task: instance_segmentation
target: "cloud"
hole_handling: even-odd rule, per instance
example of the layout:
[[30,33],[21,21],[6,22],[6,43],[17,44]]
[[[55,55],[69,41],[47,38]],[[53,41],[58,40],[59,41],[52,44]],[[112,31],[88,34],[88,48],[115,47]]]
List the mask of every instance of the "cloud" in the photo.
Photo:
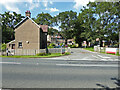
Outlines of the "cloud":
[[53,2],[54,1],[48,0],[43,0],[45,1],[41,1],[43,2],[43,6],[46,7],[48,7],[48,4],[51,4],[52,6]]
[[74,8],[78,10],[78,9],[82,8],[82,7],[87,5],[89,2],[89,1],[94,2],[96,0],[74,0],[75,3]]
[[44,0],[43,3],[44,7],[47,7],[48,5],[48,0]]
[[58,12],[59,10],[55,8],[45,8],[45,10],[49,10],[51,12]]
[[20,13],[20,9],[17,7],[15,3],[8,2],[10,3],[7,2],[3,3],[5,2],[0,3],[9,11],[16,12],[16,13]]
[[1,0],[0,3],[2,5],[9,11],[16,12],[16,13],[20,13],[20,9],[16,6],[16,3],[20,1],[18,0]]
[[52,6],[53,2],[52,1],[49,2]]
[[40,6],[39,3],[30,3],[29,11],[30,10],[31,10]]
[[50,8],[50,12],[55,12],[60,11],[58,9],[54,8]]

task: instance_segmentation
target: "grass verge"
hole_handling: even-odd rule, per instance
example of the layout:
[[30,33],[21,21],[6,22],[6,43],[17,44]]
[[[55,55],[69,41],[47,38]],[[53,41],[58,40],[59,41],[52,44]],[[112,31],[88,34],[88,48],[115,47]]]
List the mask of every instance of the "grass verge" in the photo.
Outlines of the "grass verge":
[[[120,56],[120,55],[118,51],[117,54],[106,53],[104,52],[100,52],[100,53],[112,55]],[[94,48],[90,47],[92,48],[83,48],[86,50],[93,51],[94,53]]]
[[90,47],[92,48],[84,48],[85,50],[94,51],[94,48]]
[[66,55],[70,55],[70,53],[66,52],[68,53],[63,54],[59,53],[52,53],[49,55],[50,54],[43,56],[31,55],[24,55],[18,56],[20,55],[10,56],[0,56],[1,57],[14,58],[44,58],[57,57]]

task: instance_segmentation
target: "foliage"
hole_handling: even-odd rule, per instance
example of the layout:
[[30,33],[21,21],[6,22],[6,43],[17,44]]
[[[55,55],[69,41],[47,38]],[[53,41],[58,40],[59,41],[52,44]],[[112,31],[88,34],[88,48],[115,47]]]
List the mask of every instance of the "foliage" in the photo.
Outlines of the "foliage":
[[35,55],[33,56],[34,55],[22,56],[17,56],[19,55],[15,56],[0,56],[0,57],[4,57],[15,58],[37,58],[50,57],[63,56],[66,54],[56,53],[52,53],[48,55],[40,56]]
[[70,53],[69,52],[65,52],[64,56],[65,55],[70,55]]
[[7,46],[5,45],[7,44],[2,44],[1,46],[1,50],[4,51],[5,51]]
[[46,54],[48,53],[39,53],[35,55],[38,56],[47,56],[52,54],[50,53]]
[[81,8],[81,13],[79,13],[78,18],[75,23],[74,32],[74,36],[76,43],[78,43],[80,47],[82,43],[81,42],[85,41],[93,43],[95,43],[96,38],[99,38],[100,39],[100,43],[102,46],[102,40],[106,40],[110,42],[115,41],[119,42],[118,41],[118,33],[119,29],[118,28],[119,24],[118,26],[119,22],[118,24],[119,12],[120,12],[118,8],[120,8],[119,2],[90,2],[87,4],[87,8],[85,7],[84,6],[82,10]]
[[62,43],[59,45],[62,46],[64,44]]
[[50,48],[54,48],[56,45],[53,43],[52,43],[47,47]]
[[61,34],[65,39],[65,44],[67,44],[67,39],[72,38],[73,28],[74,24],[74,20],[75,21],[77,17],[77,13],[72,11],[67,11],[63,12],[59,13],[60,14],[56,16],[57,20],[57,24],[58,22],[60,24],[59,28],[61,28]]
[[58,31],[58,30],[52,28],[48,28],[48,34],[53,36],[54,35],[59,32]]
[[37,19],[34,19],[37,24],[41,25],[45,25],[52,26],[52,17],[49,13],[45,13],[41,12],[43,13],[38,14],[36,18]]
[[18,14],[15,12],[12,13],[14,14],[10,14],[9,10],[8,12],[3,13],[5,14],[0,14],[0,19],[1,17],[0,21],[1,21],[0,25],[2,25],[2,43],[6,43],[14,39],[15,38],[14,35],[14,26],[19,22],[23,19],[21,18],[23,18],[25,17],[20,15],[22,14]]

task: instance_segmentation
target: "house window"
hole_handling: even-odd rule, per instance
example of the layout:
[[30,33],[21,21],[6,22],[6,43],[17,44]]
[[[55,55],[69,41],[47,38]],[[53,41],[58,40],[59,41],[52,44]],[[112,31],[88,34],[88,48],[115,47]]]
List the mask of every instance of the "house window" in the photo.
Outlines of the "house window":
[[21,48],[22,46],[22,42],[18,42],[18,48]]

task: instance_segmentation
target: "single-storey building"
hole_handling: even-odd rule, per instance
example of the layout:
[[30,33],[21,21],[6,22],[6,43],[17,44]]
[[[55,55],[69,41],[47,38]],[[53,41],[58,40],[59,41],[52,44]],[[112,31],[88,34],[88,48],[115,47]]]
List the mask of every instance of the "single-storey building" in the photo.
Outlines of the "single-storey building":
[[39,25],[33,21],[30,17],[31,15],[30,11],[26,11],[25,13],[26,15],[27,16],[14,27],[15,28],[14,32],[15,30],[15,40],[12,41],[7,44],[7,48],[10,49],[43,49],[47,47],[47,36],[48,26],[46,25]]

